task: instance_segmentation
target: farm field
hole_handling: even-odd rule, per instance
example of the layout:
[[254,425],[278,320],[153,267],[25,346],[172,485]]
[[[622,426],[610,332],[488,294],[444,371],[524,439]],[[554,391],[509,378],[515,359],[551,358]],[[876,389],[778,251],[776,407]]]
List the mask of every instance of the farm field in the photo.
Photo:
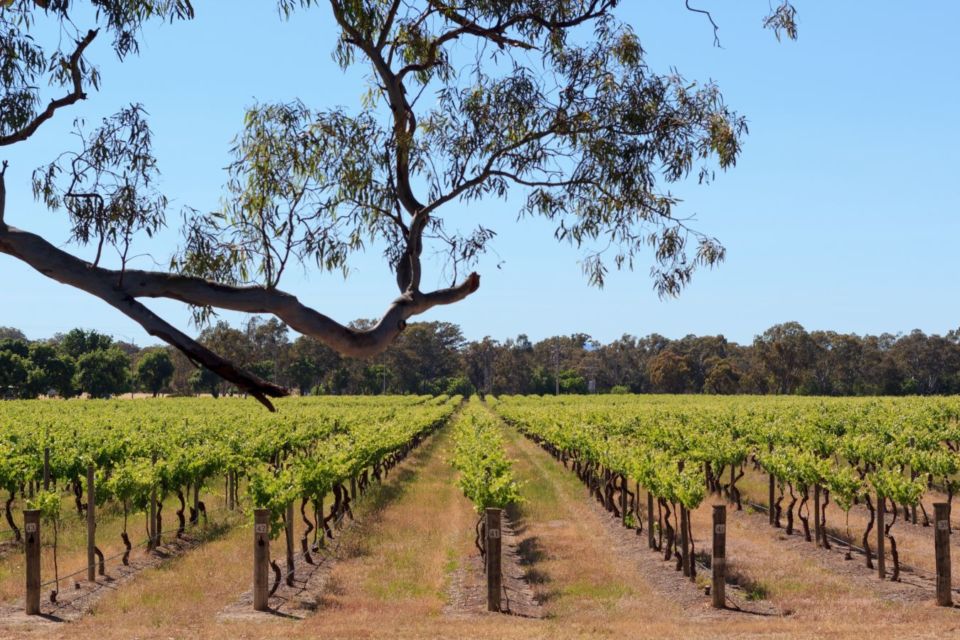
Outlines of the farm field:
[[[956,609],[935,606],[934,528],[923,520],[956,489],[959,402],[952,399],[847,399],[665,396],[455,397],[396,396],[289,399],[272,415],[248,399],[184,399],[0,403],[1,481],[9,516],[0,527],[0,636],[101,638],[432,637],[528,638],[551,637],[950,637],[960,633]],[[504,587],[517,615],[488,613],[477,593],[483,574],[476,545],[476,505],[505,506]],[[252,608],[253,508],[270,510],[271,556],[286,577],[286,526],[291,508],[295,584],[280,583],[269,603],[273,615]],[[57,524],[58,605],[48,599],[56,584],[42,586],[42,616],[23,616],[24,554],[10,523],[24,534],[22,508],[42,502],[42,581],[54,578],[52,527]],[[713,609],[705,588],[710,584],[711,512],[714,504],[727,505],[727,609]],[[94,586],[86,581],[86,469],[94,464],[97,544],[107,561]],[[878,578],[876,526],[868,533],[872,570],[857,548],[878,507],[877,495],[886,501],[886,555],[886,581]],[[162,505],[159,547],[148,552],[150,500],[153,495]],[[771,526],[765,510],[772,473],[781,526]],[[813,493],[819,487],[824,508],[820,520],[830,548],[819,546]],[[656,551],[648,548],[648,492],[653,495]],[[693,577],[680,541],[681,519],[687,521]],[[44,492],[44,449],[49,449],[50,492]],[[122,563],[124,529],[132,543],[128,567]],[[498,481],[484,484],[484,467]]]

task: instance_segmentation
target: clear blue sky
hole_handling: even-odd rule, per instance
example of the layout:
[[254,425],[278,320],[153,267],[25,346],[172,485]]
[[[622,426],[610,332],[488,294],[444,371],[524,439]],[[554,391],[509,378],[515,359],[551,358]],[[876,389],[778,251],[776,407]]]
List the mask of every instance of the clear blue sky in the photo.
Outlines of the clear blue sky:
[[[468,338],[553,335],[583,331],[604,342],[625,334],[717,334],[745,343],[772,324],[795,319],[808,328],[863,333],[922,331],[941,334],[960,325],[957,243],[960,238],[960,125],[960,43],[954,31],[960,22],[960,3],[943,0],[920,3],[795,1],[800,14],[800,40],[780,44],[759,24],[769,5],[765,0],[700,0],[694,5],[714,11],[724,48],[716,49],[707,21],[683,10],[683,0],[624,0],[618,14],[637,29],[653,69],[665,72],[673,66],[690,79],[716,79],[729,103],[748,117],[751,131],[738,166],[707,187],[680,185],[683,214],[696,214],[698,228],[719,237],[729,250],[726,262],[713,272],[701,272],[679,299],[660,301],[653,292],[644,264],[637,272],[612,275],[602,292],[586,286],[575,250],[555,243],[549,225],[515,221],[515,210],[496,201],[478,211],[499,233],[494,250],[477,268],[483,277],[481,291],[457,306],[434,309],[422,318],[458,322]],[[9,161],[7,221],[65,243],[68,231],[63,214],[52,214],[31,199],[29,173],[64,149],[74,116],[94,122],[132,101],[142,102],[150,113],[165,191],[173,202],[170,224],[175,227],[181,205],[213,209],[220,198],[229,143],[242,124],[243,109],[254,101],[301,99],[318,108],[356,105],[363,87],[360,71],[344,75],[330,59],[334,32],[325,6],[282,23],[270,1],[198,2],[197,19],[191,23],[149,27],[140,56],[117,65],[103,40],[90,53],[101,66],[104,88],[70,113],[62,113],[27,144],[2,150]],[[36,339],[77,326],[97,329],[142,344],[156,342],[131,321],[93,297],[52,282],[13,259],[0,254],[0,325],[17,326]],[[394,282],[376,251],[357,260],[352,277],[295,274],[281,286],[340,321],[379,315],[396,293]],[[164,266],[179,238],[173,229],[140,249]],[[171,302],[150,302],[151,307],[193,334],[186,308]],[[440,284],[437,274],[426,274],[425,283]]]

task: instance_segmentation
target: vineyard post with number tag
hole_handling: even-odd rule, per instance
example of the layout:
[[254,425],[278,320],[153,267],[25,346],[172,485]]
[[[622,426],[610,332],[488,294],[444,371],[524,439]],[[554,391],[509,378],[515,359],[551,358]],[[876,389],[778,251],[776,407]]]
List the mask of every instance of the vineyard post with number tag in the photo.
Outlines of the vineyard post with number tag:
[[86,514],[87,536],[87,581],[94,582],[96,578],[96,530],[95,507],[95,470],[94,466],[91,462],[87,467],[86,480],[87,478],[87,510]]
[[487,595],[488,611],[501,612],[502,569],[501,560],[501,509],[488,507],[485,511],[485,535],[487,586]]
[[712,583],[711,587],[712,607],[717,608],[725,608],[725,586],[726,570],[725,551],[726,529],[726,505],[713,505],[713,536],[712,559]]
[[253,587],[254,609],[258,611],[268,611],[269,591],[269,555],[270,533],[270,519],[271,513],[269,509],[255,509],[254,514],[254,548]]
[[26,589],[25,610],[27,615],[36,615],[40,613],[41,572],[40,557],[40,511],[35,509],[24,510],[24,515],[26,570]]
[[936,598],[938,606],[952,606],[952,589],[951,566],[949,540],[950,536],[950,503],[934,503],[935,515],[935,542],[936,564]]

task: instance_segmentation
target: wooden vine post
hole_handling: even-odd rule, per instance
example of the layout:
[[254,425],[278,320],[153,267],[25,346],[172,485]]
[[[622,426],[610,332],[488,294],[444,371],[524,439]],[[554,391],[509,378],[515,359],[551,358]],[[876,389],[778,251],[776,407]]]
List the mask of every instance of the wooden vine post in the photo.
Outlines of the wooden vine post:
[[[911,516],[910,520],[915,526],[917,523],[917,503],[911,504]],[[912,465],[907,464],[904,471],[907,472],[910,479],[913,480],[917,478],[917,474],[913,469]],[[913,450],[915,447],[915,438],[911,436],[908,443],[910,449]]]
[[936,570],[936,600],[938,606],[952,606],[952,582],[949,540],[950,534],[950,503],[934,503]]
[[44,450],[43,473],[43,486],[45,491],[49,491],[50,481],[50,451],[49,447],[45,447]]
[[269,593],[269,565],[270,519],[271,513],[269,509],[254,509],[254,550],[253,573],[253,602],[254,610],[261,611],[268,611]]
[[292,500],[287,506],[286,517],[285,535],[286,547],[286,565],[287,571],[286,584],[293,587],[295,574],[294,545],[294,504]]
[[688,519],[688,512],[686,508],[680,505],[680,517],[681,557],[681,564],[682,574],[686,577],[691,577],[692,573],[691,571],[690,544],[688,533],[689,526]]
[[89,463],[87,467],[87,509],[86,513],[87,535],[87,581],[94,582],[96,574],[96,564],[95,551],[96,547],[95,534],[96,530],[95,509],[95,469],[93,464]]
[[[775,476],[770,472],[768,479],[768,512],[769,524],[775,527]],[[768,449],[771,454],[773,451],[773,444],[770,442]]]
[[814,520],[815,542],[815,546],[819,547],[823,546],[822,541],[824,533],[821,529],[821,488],[818,482],[814,487]]
[[647,534],[648,548],[653,549],[655,545],[654,528],[654,517],[653,513],[654,505],[654,498],[652,493],[648,489],[647,494],[647,519],[648,523]]
[[198,481],[194,483],[193,490],[193,515],[192,524],[198,524],[200,519],[199,502],[199,496],[200,482]]
[[885,498],[878,493],[877,496],[877,561],[878,577],[882,580],[886,578],[885,565]]
[[501,612],[502,571],[501,558],[501,509],[488,507],[485,511],[485,528],[486,536],[485,545],[486,551],[487,597],[488,611]]
[[620,477],[620,501],[621,521],[625,526],[627,522],[628,510],[628,482],[625,476],[621,474]]
[[[150,503],[149,507],[148,542],[148,550],[154,550],[157,546],[157,535],[158,531],[157,524],[157,493],[155,485],[151,491]],[[151,459],[152,465],[155,466],[157,461],[157,456],[155,452]]]
[[725,608],[725,590],[726,568],[725,556],[726,526],[726,505],[713,505],[713,535],[712,558],[712,582],[711,589],[712,607],[717,608]]
[[40,539],[40,511],[35,509],[24,510],[25,545],[26,585],[25,611],[27,615],[40,615],[41,574],[40,553],[41,548]]

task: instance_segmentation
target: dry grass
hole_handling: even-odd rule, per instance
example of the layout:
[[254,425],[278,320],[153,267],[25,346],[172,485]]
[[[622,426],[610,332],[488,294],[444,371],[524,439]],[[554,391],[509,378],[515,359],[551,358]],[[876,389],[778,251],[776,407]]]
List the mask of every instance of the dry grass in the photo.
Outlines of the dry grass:
[[[57,559],[61,578],[60,589],[64,591],[73,588],[74,581],[86,581],[86,516],[79,516],[72,495],[63,494],[62,521],[58,529]],[[106,557],[107,572],[121,564],[120,556],[125,549],[120,536],[123,526],[123,510],[115,504],[97,510],[97,544]],[[0,559],[0,601],[14,601],[23,597],[24,557],[18,548],[10,548]],[[207,487],[200,495],[208,510],[212,529],[238,522],[241,517],[225,510],[225,496],[217,491],[223,487]],[[133,561],[145,555],[146,519],[144,513],[131,513],[128,517],[127,531],[134,547],[130,557]],[[43,524],[43,546],[41,556],[41,571],[44,581],[53,580],[54,574],[52,529]],[[174,494],[166,498],[162,512],[164,539],[173,538],[178,525],[176,511],[180,505]],[[18,499],[12,507],[15,519],[22,532],[22,515],[23,501]],[[201,524],[195,528],[187,526],[192,534],[201,535],[205,527],[201,517]],[[43,587],[44,599],[53,585]],[[189,519],[189,507],[184,513]]]

